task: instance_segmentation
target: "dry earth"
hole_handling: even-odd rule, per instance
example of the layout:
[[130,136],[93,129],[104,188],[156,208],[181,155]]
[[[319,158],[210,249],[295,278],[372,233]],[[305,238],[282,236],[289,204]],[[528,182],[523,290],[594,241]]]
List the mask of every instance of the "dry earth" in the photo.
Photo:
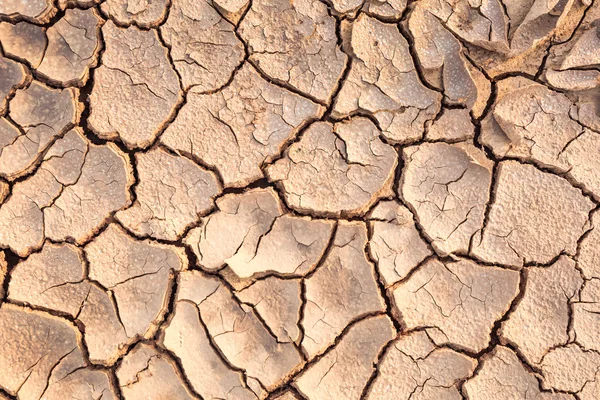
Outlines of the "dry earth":
[[0,400],[188,400],[600,400],[600,0],[0,0]]

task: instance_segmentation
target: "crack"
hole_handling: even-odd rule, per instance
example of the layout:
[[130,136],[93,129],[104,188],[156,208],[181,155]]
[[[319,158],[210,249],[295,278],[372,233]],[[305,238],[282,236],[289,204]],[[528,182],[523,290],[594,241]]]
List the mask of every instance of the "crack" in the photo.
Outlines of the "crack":
[[[201,395],[195,391],[193,385],[185,373],[181,359],[176,355],[172,352],[154,341],[142,340],[138,343],[143,343],[148,345],[158,352],[161,356],[166,358],[166,361],[170,364],[178,378],[187,390],[199,399],[204,399]],[[119,365],[122,361],[122,357],[119,361]]]
[[431,90],[442,95],[442,99],[444,94],[442,90],[430,84],[422,70],[420,60],[416,50],[414,38],[407,25],[410,17],[417,2],[413,2],[407,6],[397,26],[400,33],[408,43],[408,47],[414,68],[418,76],[420,83]]
[[474,232],[469,241],[468,254],[473,254],[473,250],[475,237],[479,234],[480,238],[479,242],[477,246],[481,245],[485,232],[486,227],[488,226],[491,210],[496,201],[496,197],[499,183],[498,184],[499,168],[499,163],[495,161],[493,168],[492,167],[491,180],[489,191],[490,195],[484,212],[484,217],[481,225],[481,229]]
[[279,79],[274,78],[268,75],[249,57],[246,62],[251,65],[254,69],[261,77],[263,79],[271,84],[275,85],[309,100],[323,107],[327,107],[327,104],[313,96],[298,89],[294,86],[289,83]]
[[528,269],[524,268],[520,272],[519,289],[518,293],[512,301],[508,309],[501,318],[495,321],[493,325],[488,346],[476,354],[473,355],[473,358],[481,359],[482,356],[492,351],[498,344],[503,344],[501,339],[500,332],[502,325],[511,315],[516,309],[525,295],[527,284],[527,277]]
[[580,19],[575,27],[570,34],[565,40],[561,41],[554,41],[554,38],[551,40],[543,58],[539,68],[535,76],[535,80],[541,82],[541,77],[544,73],[546,69],[546,63],[550,55],[551,51],[554,46],[560,45],[568,42],[572,40],[575,36],[586,19],[588,12],[593,9],[593,3],[591,0],[588,5],[584,2],[583,2],[586,6],[585,10],[584,10]]
[[3,280],[2,284],[2,288],[0,291],[3,295],[0,299],[0,306],[4,300],[5,301],[8,295],[9,291],[9,287],[11,275],[18,263],[24,261],[24,258],[20,257],[14,252],[8,249],[3,250],[4,254],[4,258],[6,262],[7,266],[6,273]]
[[5,298],[4,303],[13,305],[18,306],[25,309],[42,312],[67,321],[72,325],[77,326],[76,320],[70,314],[52,309],[45,307],[31,304],[19,300],[15,300],[10,298]]
[[[375,362],[373,362],[373,370],[371,375],[367,381],[364,387],[360,397],[361,400],[366,400],[372,388],[374,383],[379,376],[380,372],[379,367],[382,362],[390,350],[396,344],[396,339],[391,339],[386,345],[382,347],[377,356]],[[395,320],[392,318],[393,322]]]
[[384,281],[379,270],[378,263],[372,256],[369,250],[369,245],[373,236],[373,229],[372,224],[368,223],[366,224],[367,232],[367,240],[363,251],[370,265],[375,276],[380,295],[385,303],[386,312],[393,324],[396,332],[401,332],[403,329],[401,322],[401,317],[397,311],[397,307],[394,305],[393,296],[388,293],[388,289],[386,289]]
[[531,165],[543,172],[560,177],[567,181],[570,185],[581,192],[583,196],[590,200],[595,205],[599,205],[600,203],[597,196],[582,184],[576,181],[572,176],[569,171],[564,172],[541,163],[535,160],[523,159],[511,156],[505,156],[501,157],[494,157],[494,160],[498,163],[504,161],[514,161],[524,165]]
[[170,323],[174,315],[179,285],[179,281],[180,271],[172,271],[169,280],[169,284],[165,297],[167,300],[166,305],[163,309],[163,314],[158,323],[156,323],[156,331],[153,337],[153,340],[158,341],[161,339],[165,329]]
[[292,385],[287,385],[281,387],[274,391],[270,392],[270,397],[269,395],[268,399],[275,399],[279,400],[279,396],[285,395],[286,393],[290,393],[300,400],[309,400],[309,398],[303,394],[297,389]]
[[433,254],[438,254],[432,244],[435,238],[430,237],[423,225],[421,223],[418,217],[417,211],[412,204],[404,199],[403,190],[402,192],[404,171],[408,168],[408,161],[403,151],[398,158],[399,160],[396,172],[396,176],[394,182],[394,192],[401,204],[409,210],[413,217],[414,225],[420,237],[427,246],[428,250]]
[[[180,301],[187,301],[195,307],[197,311],[199,321],[206,336],[209,344],[215,353],[226,366],[232,371],[234,371],[242,375],[244,381],[249,388],[248,381],[249,377],[244,369],[239,368],[232,364],[216,343],[215,341],[215,337],[212,336],[207,326],[202,317],[200,309],[198,304],[184,300]],[[260,383],[258,379],[255,380]]]
[[[73,349],[59,358],[56,362],[50,369],[48,373],[48,376],[45,387],[43,389],[40,398],[44,398],[43,397],[47,390],[50,384],[50,380],[52,377],[54,372],[66,358],[72,354],[77,350],[77,348],[73,348]],[[78,368],[70,372],[65,377],[72,373],[76,371],[81,368]]]
[[6,399],[11,400],[18,400],[17,397],[14,396],[9,393],[9,392],[4,389],[0,387],[0,396],[4,396]]
[[335,85],[334,85],[329,104],[326,108],[321,120],[327,120],[330,118],[342,88],[348,77],[351,71],[354,55],[345,48],[343,41],[343,37],[341,33],[341,27],[343,19],[336,15],[332,12],[333,8],[328,5],[327,10],[329,16],[335,18],[335,32],[337,40],[336,46],[340,51],[346,55],[346,62],[341,75]]
[[[305,318],[306,307],[308,303],[306,281],[308,279],[316,273],[325,262],[331,253],[331,252],[335,246],[335,239],[338,227],[337,221],[332,228],[328,242],[321,256],[321,257],[315,265],[313,269],[304,275],[300,282],[300,295],[301,303],[298,320],[298,328],[300,332],[300,336],[298,340],[299,344],[303,342],[306,334],[303,322]],[[303,360],[308,360],[309,355],[301,345],[300,347],[301,353]]]
[[315,364],[329,353],[333,349],[335,348],[354,326],[363,321],[372,317],[383,316],[387,316],[386,312],[380,311],[372,312],[365,313],[351,320],[337,337],[324,349],[318,354],[308,361],[303,368],[287,377],[275,390],[279,390],[289,384],[294,385],[293,381],[305,372],[310,369],[311,366]]

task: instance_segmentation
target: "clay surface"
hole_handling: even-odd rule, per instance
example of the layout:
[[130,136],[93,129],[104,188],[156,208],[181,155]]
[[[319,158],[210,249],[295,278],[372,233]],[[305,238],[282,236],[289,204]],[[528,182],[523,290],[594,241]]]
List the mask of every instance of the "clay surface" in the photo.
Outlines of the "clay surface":
[[0,400],[600,400],[600,0],[0,0]]

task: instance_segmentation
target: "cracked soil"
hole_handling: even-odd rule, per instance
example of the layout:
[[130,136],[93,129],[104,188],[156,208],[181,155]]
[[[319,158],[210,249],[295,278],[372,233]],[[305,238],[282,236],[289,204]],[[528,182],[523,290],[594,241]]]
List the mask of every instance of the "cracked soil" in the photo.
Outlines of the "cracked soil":
[[0,0],[0,400],[600,400],[600,0]]

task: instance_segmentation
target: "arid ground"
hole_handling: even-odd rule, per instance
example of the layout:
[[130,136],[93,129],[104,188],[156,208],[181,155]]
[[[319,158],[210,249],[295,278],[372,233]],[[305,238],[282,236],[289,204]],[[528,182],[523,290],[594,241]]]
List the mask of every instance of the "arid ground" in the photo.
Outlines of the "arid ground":
[[600,400],[600,0],[0,0],[0,393],[0,400],[263,400]]

